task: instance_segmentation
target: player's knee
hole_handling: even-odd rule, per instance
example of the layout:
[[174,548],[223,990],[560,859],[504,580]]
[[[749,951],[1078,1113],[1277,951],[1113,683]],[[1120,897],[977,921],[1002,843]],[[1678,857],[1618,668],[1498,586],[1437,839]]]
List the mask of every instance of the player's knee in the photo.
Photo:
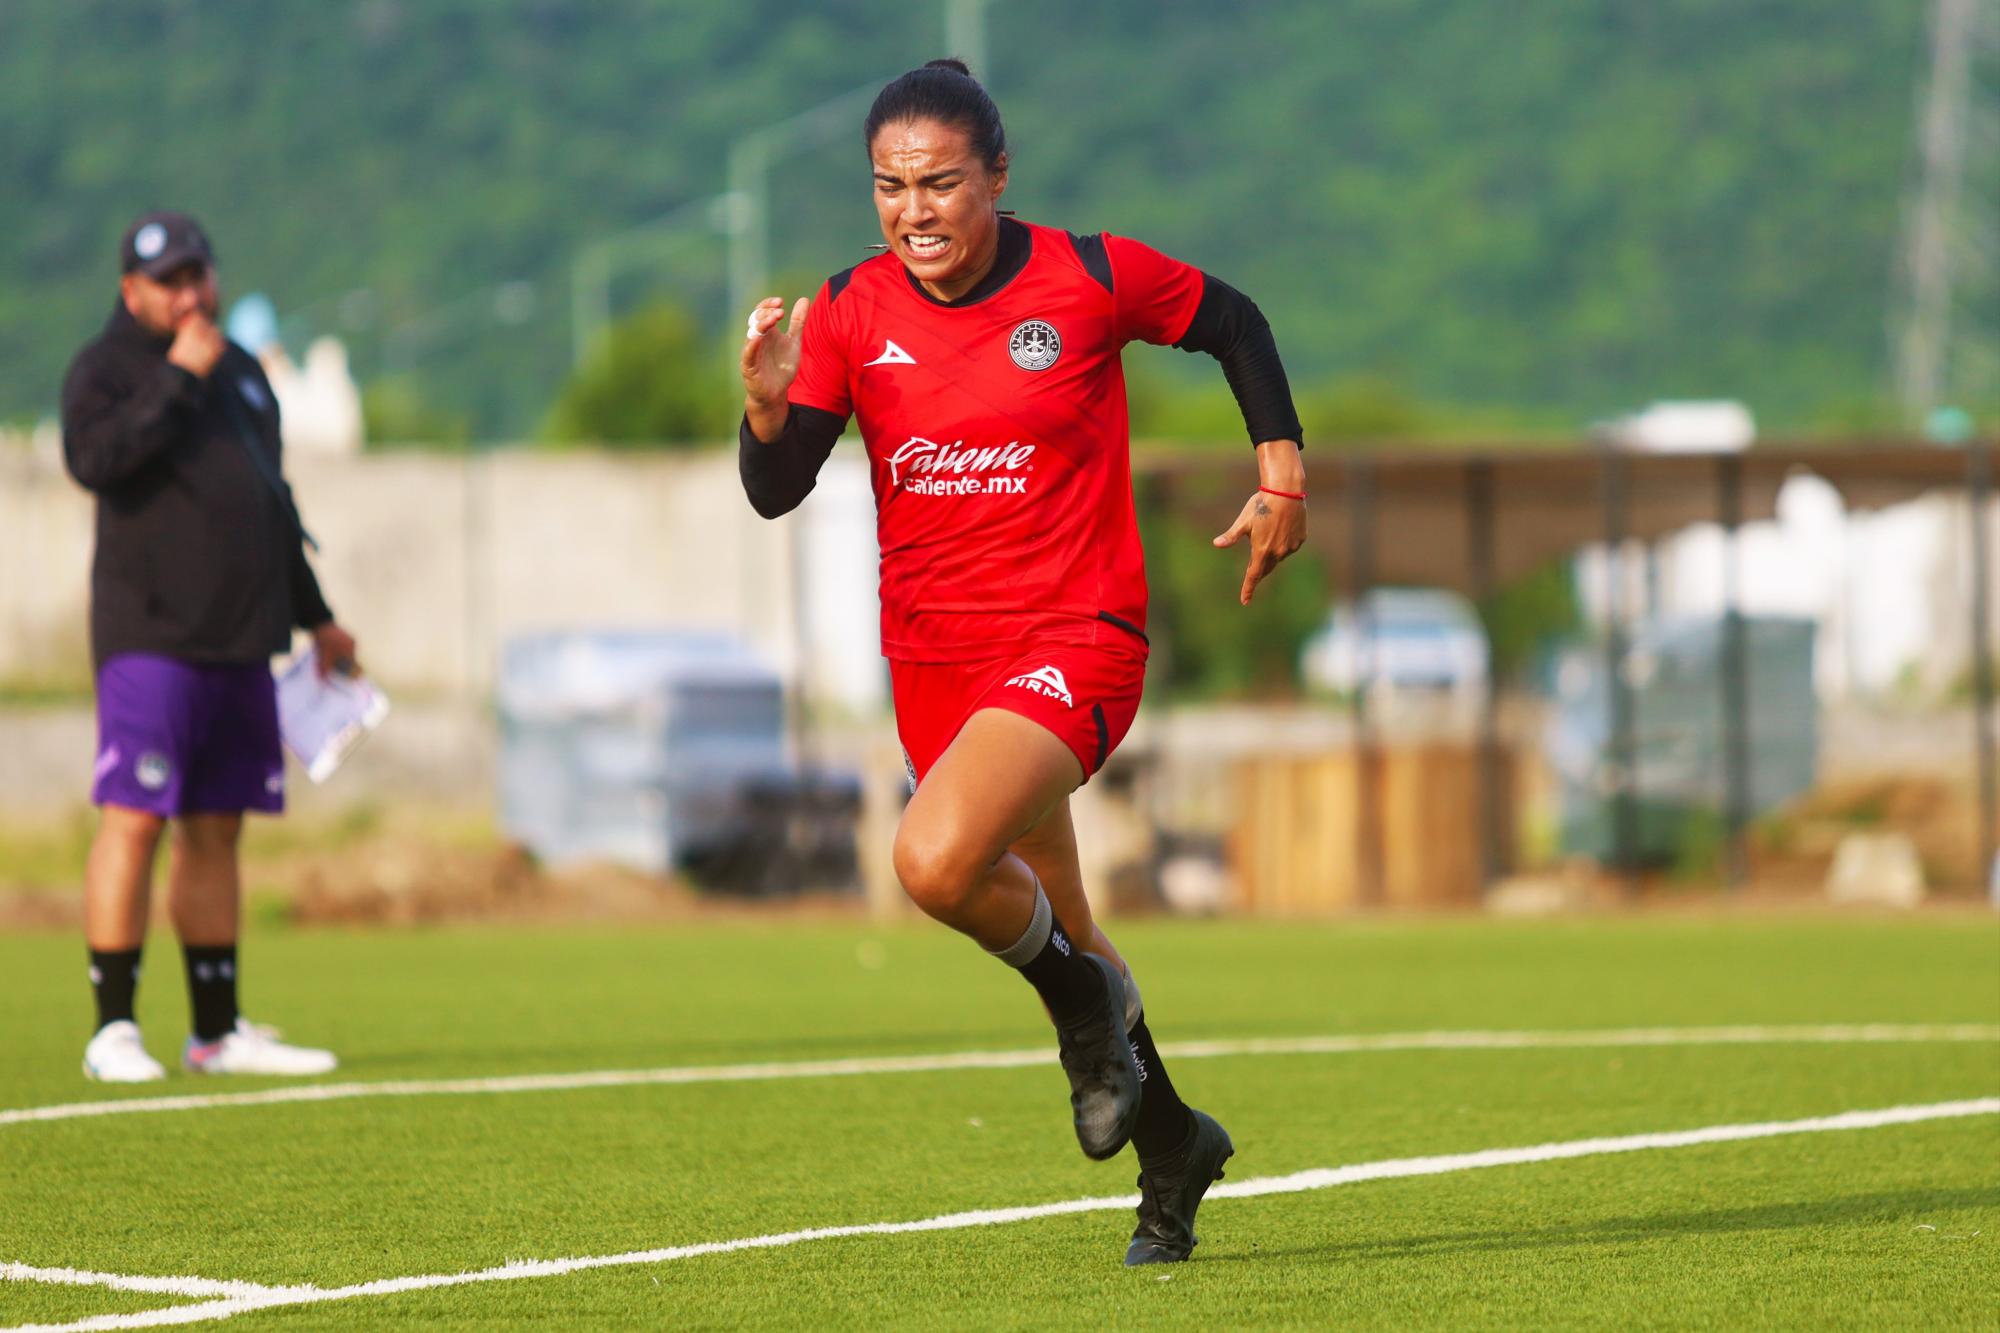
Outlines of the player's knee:
[[911,900],[929,916],[950,924],[962,918],[979,880],[981,867],[949,838],[907,824],[898,831],[893,850],[893,863],[897,876]]
[[103,811],[97,837],[105,841],[123,844],[134,850],[148,854],[156,847],[166,824],[164,817],[148,812],[122,807],[106,806]]
[[182,848],[198,855],[218,855],[232,853],[238,843],[242,822],[241,815],[209,814],[177,821],[176,837]]

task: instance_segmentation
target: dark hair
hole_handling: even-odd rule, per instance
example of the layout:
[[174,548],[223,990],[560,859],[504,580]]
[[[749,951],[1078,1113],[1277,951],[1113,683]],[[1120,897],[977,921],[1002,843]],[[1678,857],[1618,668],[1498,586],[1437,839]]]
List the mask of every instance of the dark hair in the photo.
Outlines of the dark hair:
[[935,121],[967,132],[973,150],[990,170],[997,170],[1008,148],[999,110],[962,60],[946,58],[933,60],[898,77],[883,88],[874,101],[864,124],[864,145],[872,151],[873,140],[885,124],[908,121]]

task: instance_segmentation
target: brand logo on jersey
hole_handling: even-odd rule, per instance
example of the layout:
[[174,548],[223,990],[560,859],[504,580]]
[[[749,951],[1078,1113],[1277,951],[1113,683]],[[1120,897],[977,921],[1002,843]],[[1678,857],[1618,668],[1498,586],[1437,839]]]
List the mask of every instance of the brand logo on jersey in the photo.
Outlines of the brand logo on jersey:
[[1006,686],[1022,688],[1031,693],[1058,700],[1067,707],[1074,707],[1073,697],[1062,672],[1051,664],[1007,681]]
[[945,445],[914,435],[886,457],[891,485],[920,494],[1026,493],[1026,477],[990,475],[1026,470],[1036,451],[1036,445],[1010,441],[1006,445],[966,449],[962,440]]
[[1014,327],[1009,340],[1009,353],[1016,365],[1027,371],[1036,372],[1048,369],[1055,364],[1061,353],[1061,340],[1056,330],[1047,322],[1039,319],[1026,321]]
[[245,378],[238,382],[242,396],[254,409],[260,412],[267,410],[269,406],[269,400],[261,386],[253,379]]
[[885,346],[883,351],[876,359],[863,363],[863,367],[881,365],[916,365],[915,358],[893,341],[885,339]]

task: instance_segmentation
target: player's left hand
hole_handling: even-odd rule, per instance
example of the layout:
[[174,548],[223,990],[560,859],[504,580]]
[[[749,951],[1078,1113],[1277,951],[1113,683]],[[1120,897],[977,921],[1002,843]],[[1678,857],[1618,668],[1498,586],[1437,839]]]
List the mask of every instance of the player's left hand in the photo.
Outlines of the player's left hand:
[[[1276,496],[1262,489],[1250,497],[1232,526],[1212,540],[1217,549],[1231,548],[1247,536],[1251,543],[1250,559],[1239,595],[1240,605],[1250,605],[1257,584],[1283,561],[1301,548],[1306,540],[1306,506],[1304,500]],[[1288,442],[1272,442],[1289,446],[1283,450],[1271,449],[1271,460],[1282,458],[1285,474],[1278,479],[1285,483],[1275,489],[1304,492],[1303,468],[1298,462],[1297,446]],[[1266,461],[1266,446],[1259,446],[1260,465]]]
[[355,638],[336,622],[330,621],[311,631],[316,651],[317,673],[323,680],[336,671],[345,676],[359,676],[361,672],[357,657],[357,647]]

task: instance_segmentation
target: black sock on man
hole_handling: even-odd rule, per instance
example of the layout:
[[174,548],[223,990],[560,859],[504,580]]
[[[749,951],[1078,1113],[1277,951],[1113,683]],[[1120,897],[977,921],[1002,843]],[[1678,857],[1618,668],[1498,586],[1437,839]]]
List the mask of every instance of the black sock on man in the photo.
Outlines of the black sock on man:
[[193,1029],[196,1040],[204,1043],[216,1041],[233,1030],[237,1020],[236,945],[220,946],[184,946],[189,989],[193,1012]]
[[1128,1033],[1140,1072],[1142,1099],[1132,1138],[1133,1145],[1142,1158],[1156,1158],[1181,1148],[1193,1126],[1192,1116],[1175,1089],[1143,1016]]
[[135,1021],[135,996],[140,970],[141,948],[126,950],[90,950],[90,975],[97,1008],[98,1030],[116,1021]]
[[1035,907],[1027,928],[1010,948],[989,952],[1018,970],[1033,985],[1058,1024],[1088,1016],[1103,1005],[1105,991],[1102,973],[1089,963],[1054,916],[1051,905],[1037,883]]

